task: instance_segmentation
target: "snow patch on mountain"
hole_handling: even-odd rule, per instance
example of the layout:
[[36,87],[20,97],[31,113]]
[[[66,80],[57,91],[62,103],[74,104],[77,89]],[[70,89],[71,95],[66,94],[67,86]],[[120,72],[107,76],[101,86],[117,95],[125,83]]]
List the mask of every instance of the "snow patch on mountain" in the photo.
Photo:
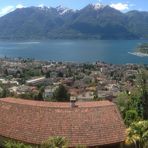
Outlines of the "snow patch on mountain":
[[38,8],[43,11],[47,11],[52,7],[48,7],[42,4],[38,5]]
[[74,10],[64,7],[60,5],[61,6],[56,7],[57,10],[60,15],[63,15],[69,12],[73,12]]
[[100,3],[95,3],[97,4],[92,4],[92,7],[96,10],[102,9],[106,6]]

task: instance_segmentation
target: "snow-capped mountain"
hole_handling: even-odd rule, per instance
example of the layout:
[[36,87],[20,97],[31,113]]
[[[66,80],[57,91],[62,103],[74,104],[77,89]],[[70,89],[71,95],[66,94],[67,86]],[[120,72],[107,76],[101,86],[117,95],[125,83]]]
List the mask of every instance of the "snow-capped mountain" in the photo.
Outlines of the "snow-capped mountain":
[[64,7],[60,5],[57,7],[56,8],[57,10],[60,15],[62,15],[72,12],[74,12],[74,10]]
[[43,5],[39,5],[38,8],[43,11],[47,11],[52,7],[48,7]]
[[99,10],[105,8],[103,7],[107,6],[100,3],[95,3],[97,4],[91,4],[91,5],[95,10]]
[[[74,10],[60,6],[56,7],[57,8],[43,6],[33,7],[27,7],[16,10],[0,18],[0,39],[22,39],[57,38],[88,38],[111,39],[131,39],[148,37],[148,32],[147,28],[148,24],[148,12],[142,12],[136,11],[125,13],[123,13],[107,5],[103,5],[99,3],[95,4],[90,4],[83,8],[79,10]],[[140,30],[139,28],[140,25]]]

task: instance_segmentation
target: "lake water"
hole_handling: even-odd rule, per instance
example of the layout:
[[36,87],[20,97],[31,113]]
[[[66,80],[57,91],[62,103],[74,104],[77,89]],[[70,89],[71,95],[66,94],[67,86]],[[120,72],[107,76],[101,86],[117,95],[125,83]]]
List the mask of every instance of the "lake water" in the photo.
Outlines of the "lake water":
[[23,41],[25,42],[19,41],[0,41],[0,57],[17,57],[32,58],[40,60],[45,60],[64,61],[85,62],[91,62],[98,61],[98,60],[110,63],[117,64],[133,63],[144,64],[148,64],[148,57],[139,57],[135,55],[129,54],[129,52],[134,52],[135,48],[141,43],[148,42],[148,40],[48,40],[44,41]]

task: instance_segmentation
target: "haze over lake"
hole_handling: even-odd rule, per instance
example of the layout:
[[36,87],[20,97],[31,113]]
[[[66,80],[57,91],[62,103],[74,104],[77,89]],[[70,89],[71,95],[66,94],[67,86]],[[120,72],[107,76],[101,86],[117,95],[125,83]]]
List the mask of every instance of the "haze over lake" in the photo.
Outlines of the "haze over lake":
[[64,61],[85,62],[91,62],[98,61],[98,60],[110,63],[117,64],[135,63],[142,64],[148,64],[148,57],[139,57],[128,53],[130,52],[134,52],[136,47],[140,44],[143,43],[148,42],[148,40],[47,40],[45,41],[0,41],[0,57],[15,57],[32,58],[40,60],[45,60]]

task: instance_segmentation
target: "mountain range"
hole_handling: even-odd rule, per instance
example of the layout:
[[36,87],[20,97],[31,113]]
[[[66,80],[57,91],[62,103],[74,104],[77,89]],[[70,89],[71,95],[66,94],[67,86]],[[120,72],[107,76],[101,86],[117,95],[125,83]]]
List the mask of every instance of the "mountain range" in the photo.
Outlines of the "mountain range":
[[79,10],[74,10],[66,8],[59,6],[55,8],[51,7],[29,7],[18,9],[5,15],[5,16],[0,17],[0,39],[76,39],[80,38],[87,39],[139,39],[148,38],[148,12],[144,12],[135,10],[123,13],[107,5],[97,4],[90,4],[85,7]]

